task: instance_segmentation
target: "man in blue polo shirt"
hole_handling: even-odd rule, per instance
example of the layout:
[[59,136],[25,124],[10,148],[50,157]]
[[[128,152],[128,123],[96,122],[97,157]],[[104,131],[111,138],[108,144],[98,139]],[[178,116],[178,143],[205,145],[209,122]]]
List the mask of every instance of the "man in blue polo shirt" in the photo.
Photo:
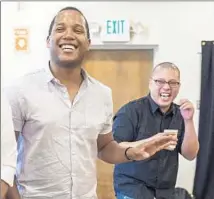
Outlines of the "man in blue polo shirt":
[[122,107],[117,113],[114,118],[113,131],[114,139],[119,143],[129,146],[129,142],[138,142],[162,132],[167,129],[178,130],[178,143],[176,147],[161,151],[149,158],[149,159],[137,162],[134,161],[115,165],[114,176],[114,187],[117,199],[153,199],[154,197],[157,199],[174,199],[174,188],[176,183],[178,167],[178,157],[179,153],[184,156],[187,160],[193,160],[197,155],[199,149],[199,145],[194,126],[193,118],[194,110],[192,103],[186,99],[182,99],[179,104],[172,103],[179,91],[180,85],[180,72],[177,66],[169,62],[165,62],[159,64],[153,69],[149,84],[149,89],[150,91],[148,95],[139,99],[130,102]]

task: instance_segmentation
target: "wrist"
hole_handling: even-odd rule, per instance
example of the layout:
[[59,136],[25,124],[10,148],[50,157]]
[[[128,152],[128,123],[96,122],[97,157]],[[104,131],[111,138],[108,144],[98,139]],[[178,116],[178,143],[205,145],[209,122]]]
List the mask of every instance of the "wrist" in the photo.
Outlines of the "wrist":
[[189,119],[184,120],[185,125],[189,124],[193,124],[193,118]]
[[127,147],[124,154],[125,154],[126,159],[130,161],[134,161],[132,150],[133,147]]

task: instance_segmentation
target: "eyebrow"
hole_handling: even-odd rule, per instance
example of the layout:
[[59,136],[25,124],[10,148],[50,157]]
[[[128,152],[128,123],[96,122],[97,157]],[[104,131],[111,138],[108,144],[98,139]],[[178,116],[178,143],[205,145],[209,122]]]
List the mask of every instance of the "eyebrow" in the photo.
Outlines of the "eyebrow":
[[[55,25],[58,26],[62,25],[61,26],[67,25],[66,24],[62,22],[58,23],[56,21]],[[76,26],[84,28],[85,27],[81,24],[77,23],[72,25],[72,26]]]

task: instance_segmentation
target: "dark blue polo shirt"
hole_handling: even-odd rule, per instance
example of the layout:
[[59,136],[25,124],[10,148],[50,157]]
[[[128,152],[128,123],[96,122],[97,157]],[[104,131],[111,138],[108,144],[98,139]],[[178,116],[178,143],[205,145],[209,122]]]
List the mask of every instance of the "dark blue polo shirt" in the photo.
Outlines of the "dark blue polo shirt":
[[178,129],[178,144],[175,151],[163,150],[146,160],[133,162],[124,163],[115,165],[114,176],[114,184],[115,192],[120,192],[128,196],[138,199],[145,198],[140,196],[144,195],[142,186],[149,187],[154,192],[154,196],[158,197],[158,190],[165,190],[174,188],[176,183],[178,167],[178,158],[184,134],[184,121],[180,112],[179,106],[173,103],[170,109],[167,113],[163,114],[156,103],[152,99],[149,94],[148,96],[132,101],[122,107],[117,113],[114,118],[113,129],[113,133],[114,139],[118,142],[126,141],[131,142],[148,138],[160,132],[162,132],[166,129]]

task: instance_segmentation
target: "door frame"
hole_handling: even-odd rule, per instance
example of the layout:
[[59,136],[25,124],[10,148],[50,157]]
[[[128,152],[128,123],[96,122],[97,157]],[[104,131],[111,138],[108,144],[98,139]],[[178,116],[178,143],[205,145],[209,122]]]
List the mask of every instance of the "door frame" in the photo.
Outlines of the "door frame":
[[89,51],[90,50],[100,50],[98,51],[107,50],[153,50],[153,57],[152,64],[154,68],[154,65],[157,61],[157,57],[159,45],[157,44],[143,45],[145,44],[132,44],[114,43],[102,43],[100,44],[91,44]]
[[146,50],[151,50],[151,49],[155,51],[158,50],[158,45],[151,45],[135,44],[130,44],[114,43],[105,43],[101,44],[92,44],[90,48],[90,50],[144,50],[148,49]]

